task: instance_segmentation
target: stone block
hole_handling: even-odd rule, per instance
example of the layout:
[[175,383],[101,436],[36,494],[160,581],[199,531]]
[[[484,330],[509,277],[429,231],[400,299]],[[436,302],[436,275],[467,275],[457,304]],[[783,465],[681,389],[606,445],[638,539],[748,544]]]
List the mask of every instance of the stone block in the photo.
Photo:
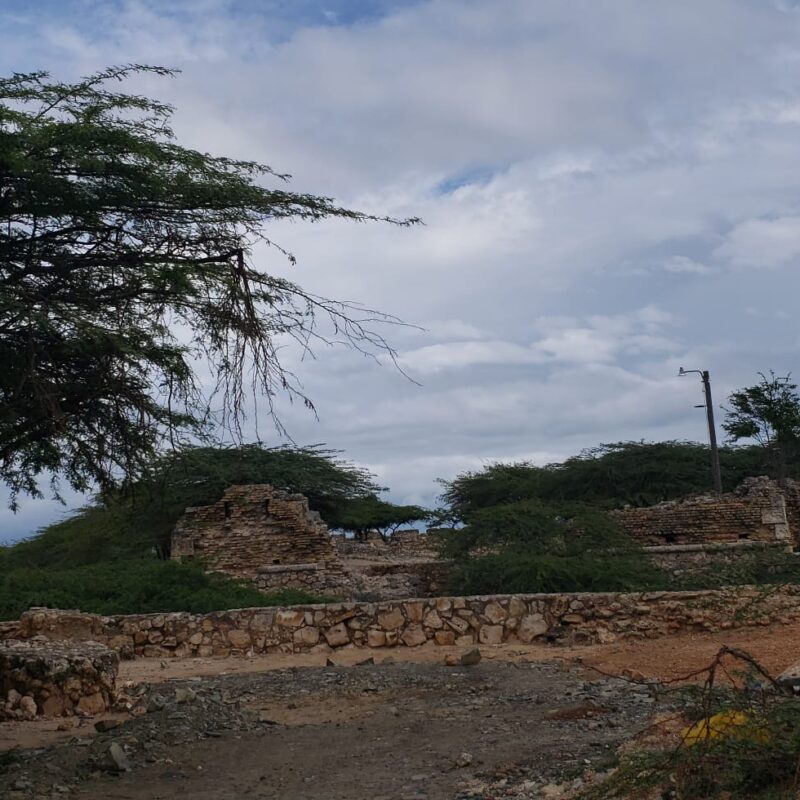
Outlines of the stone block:
[[527,614],[528,610],[526,603],[521,598],[514,596],[509,601],[509,616],[519,618]]
[[395,630],[403,626],[405,622],[405,619],[399,607],[393,607],[392,609],[378,614],[377,619],[378,624],[386,631]]
[[406,646],[412,647],[422,645],[428,640],[424,630],[420,624],[411,622],[403,633],[401,639]]
[[424,617],[423,622],[426,627],[434,629],[439,629],[443,627],[443,622],[439,615],[435,610],[430,610]]
[[228,632],[228,640],[233,648],[242,650],[251,648],[251,639],[248,632],[240,629],[233,629]]
[[538,614],[527,615],[522,618],[516,631],[516,635],[522,643],[529,643],[535,638],[548,632],[549,627],[543,616]]
[[488,602],[484,610],[484,615],[494,626],[504,621],[508,617],[508,613],[498,602]]
[[324,636],[329,646],[334,647],[339,647],[350,643],[350,639],[347,628],[343,623],[339,623],[324,631]]
[[502,625],[483,625],[479,631],[479,642],[486,644],[500,644],[503,640],[504,629]]
[[405,614],[410,622],[422,622],[424,614],[425,604],[421,601],[410,602],[404,603]]
[[440,630],[435,632],[434,636],[436,644],[442,646],[454,645],[456,638],[453,631],[445,630]]
[[386,632],[380,630],[371,629],[367,631],[367,643],[369,647],[382,647],[386,645]]
[[278,626],[285,627],[296,628],[305,624],[305,612],[301,610],[281,609],[276,614],[275,621]]
[[295,644],[303,648],[307,648],[315,646],[319,642],[320,636],[319,630],[315,627],[308,626],[295,630],[293,634],[293,640]]

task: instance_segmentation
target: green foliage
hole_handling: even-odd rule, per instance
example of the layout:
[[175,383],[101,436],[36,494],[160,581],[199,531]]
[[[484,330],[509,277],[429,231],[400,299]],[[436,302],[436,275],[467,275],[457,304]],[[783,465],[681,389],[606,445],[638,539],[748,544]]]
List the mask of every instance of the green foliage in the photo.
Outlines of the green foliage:
[[773,477],[783,481],[787,476],[787,462],[791,459],[796,460],[800,438],[800,397],[797,393],[797,385],[792,382],[789,375],[781,377],[770,371],[770,378],[759,372],[760,382],[750,387],[746,387],[730,395],[728,401],[731,407],[727,412],[723,426],[731,441],[756,440],[766,452]]
[[601,510],[578,504],[548,506],[535,501],[523,501],[476,510],[468,515],[465,526],[440,537],[442,555],[453,559],[452,588],[462,594],[591,591],[628,591],[661,588],[665,585],[665,576],[647,560],[644,554],[609,515]]
[[49,567],[45,569],[13,567],[5,563],[4,554],[0,553],[0,619],[14,619],[31,606],[45,606],[53,608],[73,608],[101,614],[119,614],[175,611],[208,612],[222,609],[319,602],[325,599],[294,590],[287,590],[277,594],[265,594],[248,585],[241,584],[225,577],[205,574],[199,565],[129,558],[70,568]]
[[[173,72],[159,67],[129,66],[108,69],[76,83],[60,83],[42,71],[0,79],[0,382],[0,477],[13,493],[38,494],[37,477],[46,470],[82,491],[94,484],[106,491],[120,475],[138,477],[152,455],[184,434],[200,434],[211,421],[238,433],[247,388],[273,408],[274,395],[284,391],[311,406],[294,377],[281,366],[278,349],[291,338],[307,351],[314,341],[346,343],[366,353],[394,352],[372,324],[397,321],[360,307],[319,297],[252,262],[253,246],[263,242],[295,261],[263,233],[267,222],[286,218],[311,221],[334,217],[363,222],[379,218],[339,207],[328,198],[288,192],[280,186],[287,178],[263,164],[207,155],[176,144],[168,122],[174,109],[154,99],[110,90],[109,84],[142,73],[165,76]],[[201,394],[194,368],[205,361],[216,384],[215,415],[210,417],[211,399]],[[328,340],[316,325],[326,319],[335,333]],[[408,225],[416,220],[383,220]]]
[[527,548],[520,551],[505,549],[500,552],[464,560],[456,564],[451,579],[451,589],[459,594],[470,595],[504,593],[621,592],[665,589],[665,577],[643,558],[630,555],[608,554],[599,555],[579,554],[564,556]]
[[715,589],[730,586],[752,585],[759,586],[800,585],[800,554],[772,548],[746,553],[741,553],[729,563],[714,563],[705,570],[675,579],[670,583],[674,590]]
[[266,448],[260,445],[247,445],[239,447],[189,447],[163,456],[149,465],[147,473],[138,481],[84,509],[65,521],[48,526],[36,536],[7,549],[6,560],[17,567],[76,566],[121,558],[168,555],[170,533],[186,507],[212,504],[219,500],[226,488],[235,484],[264,483],[306,495],[312,508],[320,512],[331,527],[335,527],[349,503],[378,489],[370,473],[338,457],[336,452],[319,446]]
[[[664,442],[623,442],[601,445],[557,464],[540,467],[527,462],[492,464],[477,472],[467,472],[444,484],[442,499],[447,507],[446,517],[453,521],[460,521],[473,510],[525,500],[536,500],[546,503],[579,502],[607,508],[618,508],[626,505],[645,506],[712,489],[709,448],[692,442],[668,441]],[[763,450],[757,447],[721,447],[720,456],[724,490],[731,490],[745,477],[764,474],[766,467]],[[799,474],[800,462],[790,464],[790,473]]]
[[353,532],[357,538],[364,535],[371,530],[376,530],[385,538],[403,525],[426,519],[430,513],[427,509],[414,505],[399,505],[384,501],[374,495],[368,495],[350,501],[342,507],[341,511],[337,516],[335,527],[347,531]]

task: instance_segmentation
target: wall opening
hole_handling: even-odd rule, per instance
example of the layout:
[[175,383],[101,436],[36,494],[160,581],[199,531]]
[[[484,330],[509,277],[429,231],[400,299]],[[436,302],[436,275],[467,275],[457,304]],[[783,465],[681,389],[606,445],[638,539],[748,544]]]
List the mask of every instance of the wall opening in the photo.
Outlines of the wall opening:
[[224,519],[230,519],[232,515],[233,506],[232,502],[228,501],[224,501]]
[[264,501],[264,510],[265,516],[269,516],[270,510],[270,503],[269,499],[268,499]]
[[664,541],[668,544],[672,544],[676,543],[677,539],[677,535],[673,532],[663,533]]

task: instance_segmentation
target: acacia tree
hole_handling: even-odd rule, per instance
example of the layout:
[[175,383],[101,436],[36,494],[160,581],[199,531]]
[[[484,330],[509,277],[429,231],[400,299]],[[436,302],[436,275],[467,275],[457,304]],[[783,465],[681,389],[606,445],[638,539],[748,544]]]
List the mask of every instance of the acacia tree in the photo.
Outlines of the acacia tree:
[[733,443],[742,439],[756,440],[764,449],[775,476],[782,484],[786,479],[788,459],[795,451],[800,440],[800,397],[797,393],[797,385],[792,382],[790,375],[778,376],[770,370],[770,377],[758,372],[761,379],[758,383],[735,392],[728,398],[731,408],[727,409],[723,428]]
[[[11,488],[13,505],[19,492],[38,494],[37,476],[46,470],[81,491],[94,484],[107,489],[120,478],[134,478],[164,443],[207,429],[213,396],[217,423],[238,434],[247,392],[264,397],[274,418],[274,396],[282,391],[314,408],[278,357],[279,342],[292,338],[306,350],[323,337],[373,355],[394,352],[373,324],[398,320],[357,306],[321,298],[253,263],[253,246],[260,242],[274,246],[293,263],[293,257],[265,236],[264,224],[278,219],[318,220],[332,216],[355,221],[380,220],[408,226],[417,221],[380,218],[342,208],[327,198],[289,192],[280,186],[287,178],[263,164],[207,155],[178,145],[168,124],[173,108],[148,97],[111,91],[108,84],[142,72],[169,76],[173,71],[159,67],[127,66],[106,70],[74,84],[57,82],[41,71],[0,80],[0,478]],[[217,381],[213,392],[201,394],[195,370],[204,361]],[[317,324],[327,319],[327,335]]]
[[340,529],[354,533],[356,539],[365,539],[369,531],[376,530],[385,542],[386,540],[403,525],[426,519],[430,516],[430,512],[421,506],[413,505],[398,505],[382,500],[374,494],[368,494],[348,501],[342,507],[332,524]]

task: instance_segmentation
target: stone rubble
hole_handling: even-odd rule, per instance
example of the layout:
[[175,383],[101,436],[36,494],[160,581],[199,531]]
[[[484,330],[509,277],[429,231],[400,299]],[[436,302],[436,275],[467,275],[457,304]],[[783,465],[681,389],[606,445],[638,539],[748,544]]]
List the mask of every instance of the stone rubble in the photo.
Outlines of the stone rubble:
[[[381,705],[394,730],[413,714],[451,720],[452,730],[470,730],[467,750],[456,735],[450,755],[434,767],[424,746],[397,789],[387,787],[386,798],[429,797],[429,784],[453,773],[459,800],[494,797],[539,798],[547,786],[564,786],[565,777],[587,767],[602,769],[624,737],[643,725],[655,708],[654,692],[618,679],[581,680],[574,671],[552,664],[483,663],[475,667],[451,670],[438,665],[378,664],[359,667],[294,668],[261,674],[228,675],[121,687],[120,703],[130,711],[130,720],[88,738],[78,729],[71,741],[40,751],[24,753],[0,774],[0,796],[7,800],[50,800],[55,796],[66,798],[93,779],[106,774],[123,775],[132,770],[139,781],[147,779],[147,767],[155,765],[179,775],[184,767],[174,760],[180,747],[209,739],[229,740],[250,735],[266,736],[264,747],[273,747],[293,730],[257,711],[259,697],[292,709],[300,699],[308,705],[322,699],[374,695],[430,698],[413,711],[406,706]],[[588,703],[605,710],[596,718],[546,718],[546,711]],[[525,760],[499,765],[504,739],[520,741],[520,737],[531,737]],[[536,734],[536,725],[545,725],[552,733],[548,750]],[[392,776],[400,765],[392,764]]]
[[52,641],[44,637],[35,637],[27,640],[0,640],[0,697],[6,700],[0,708],[0,718],[31,720],[38,715],[51,716],[101,713],[113,705],[119,658],[115,651],[97,642],[66,642]]

